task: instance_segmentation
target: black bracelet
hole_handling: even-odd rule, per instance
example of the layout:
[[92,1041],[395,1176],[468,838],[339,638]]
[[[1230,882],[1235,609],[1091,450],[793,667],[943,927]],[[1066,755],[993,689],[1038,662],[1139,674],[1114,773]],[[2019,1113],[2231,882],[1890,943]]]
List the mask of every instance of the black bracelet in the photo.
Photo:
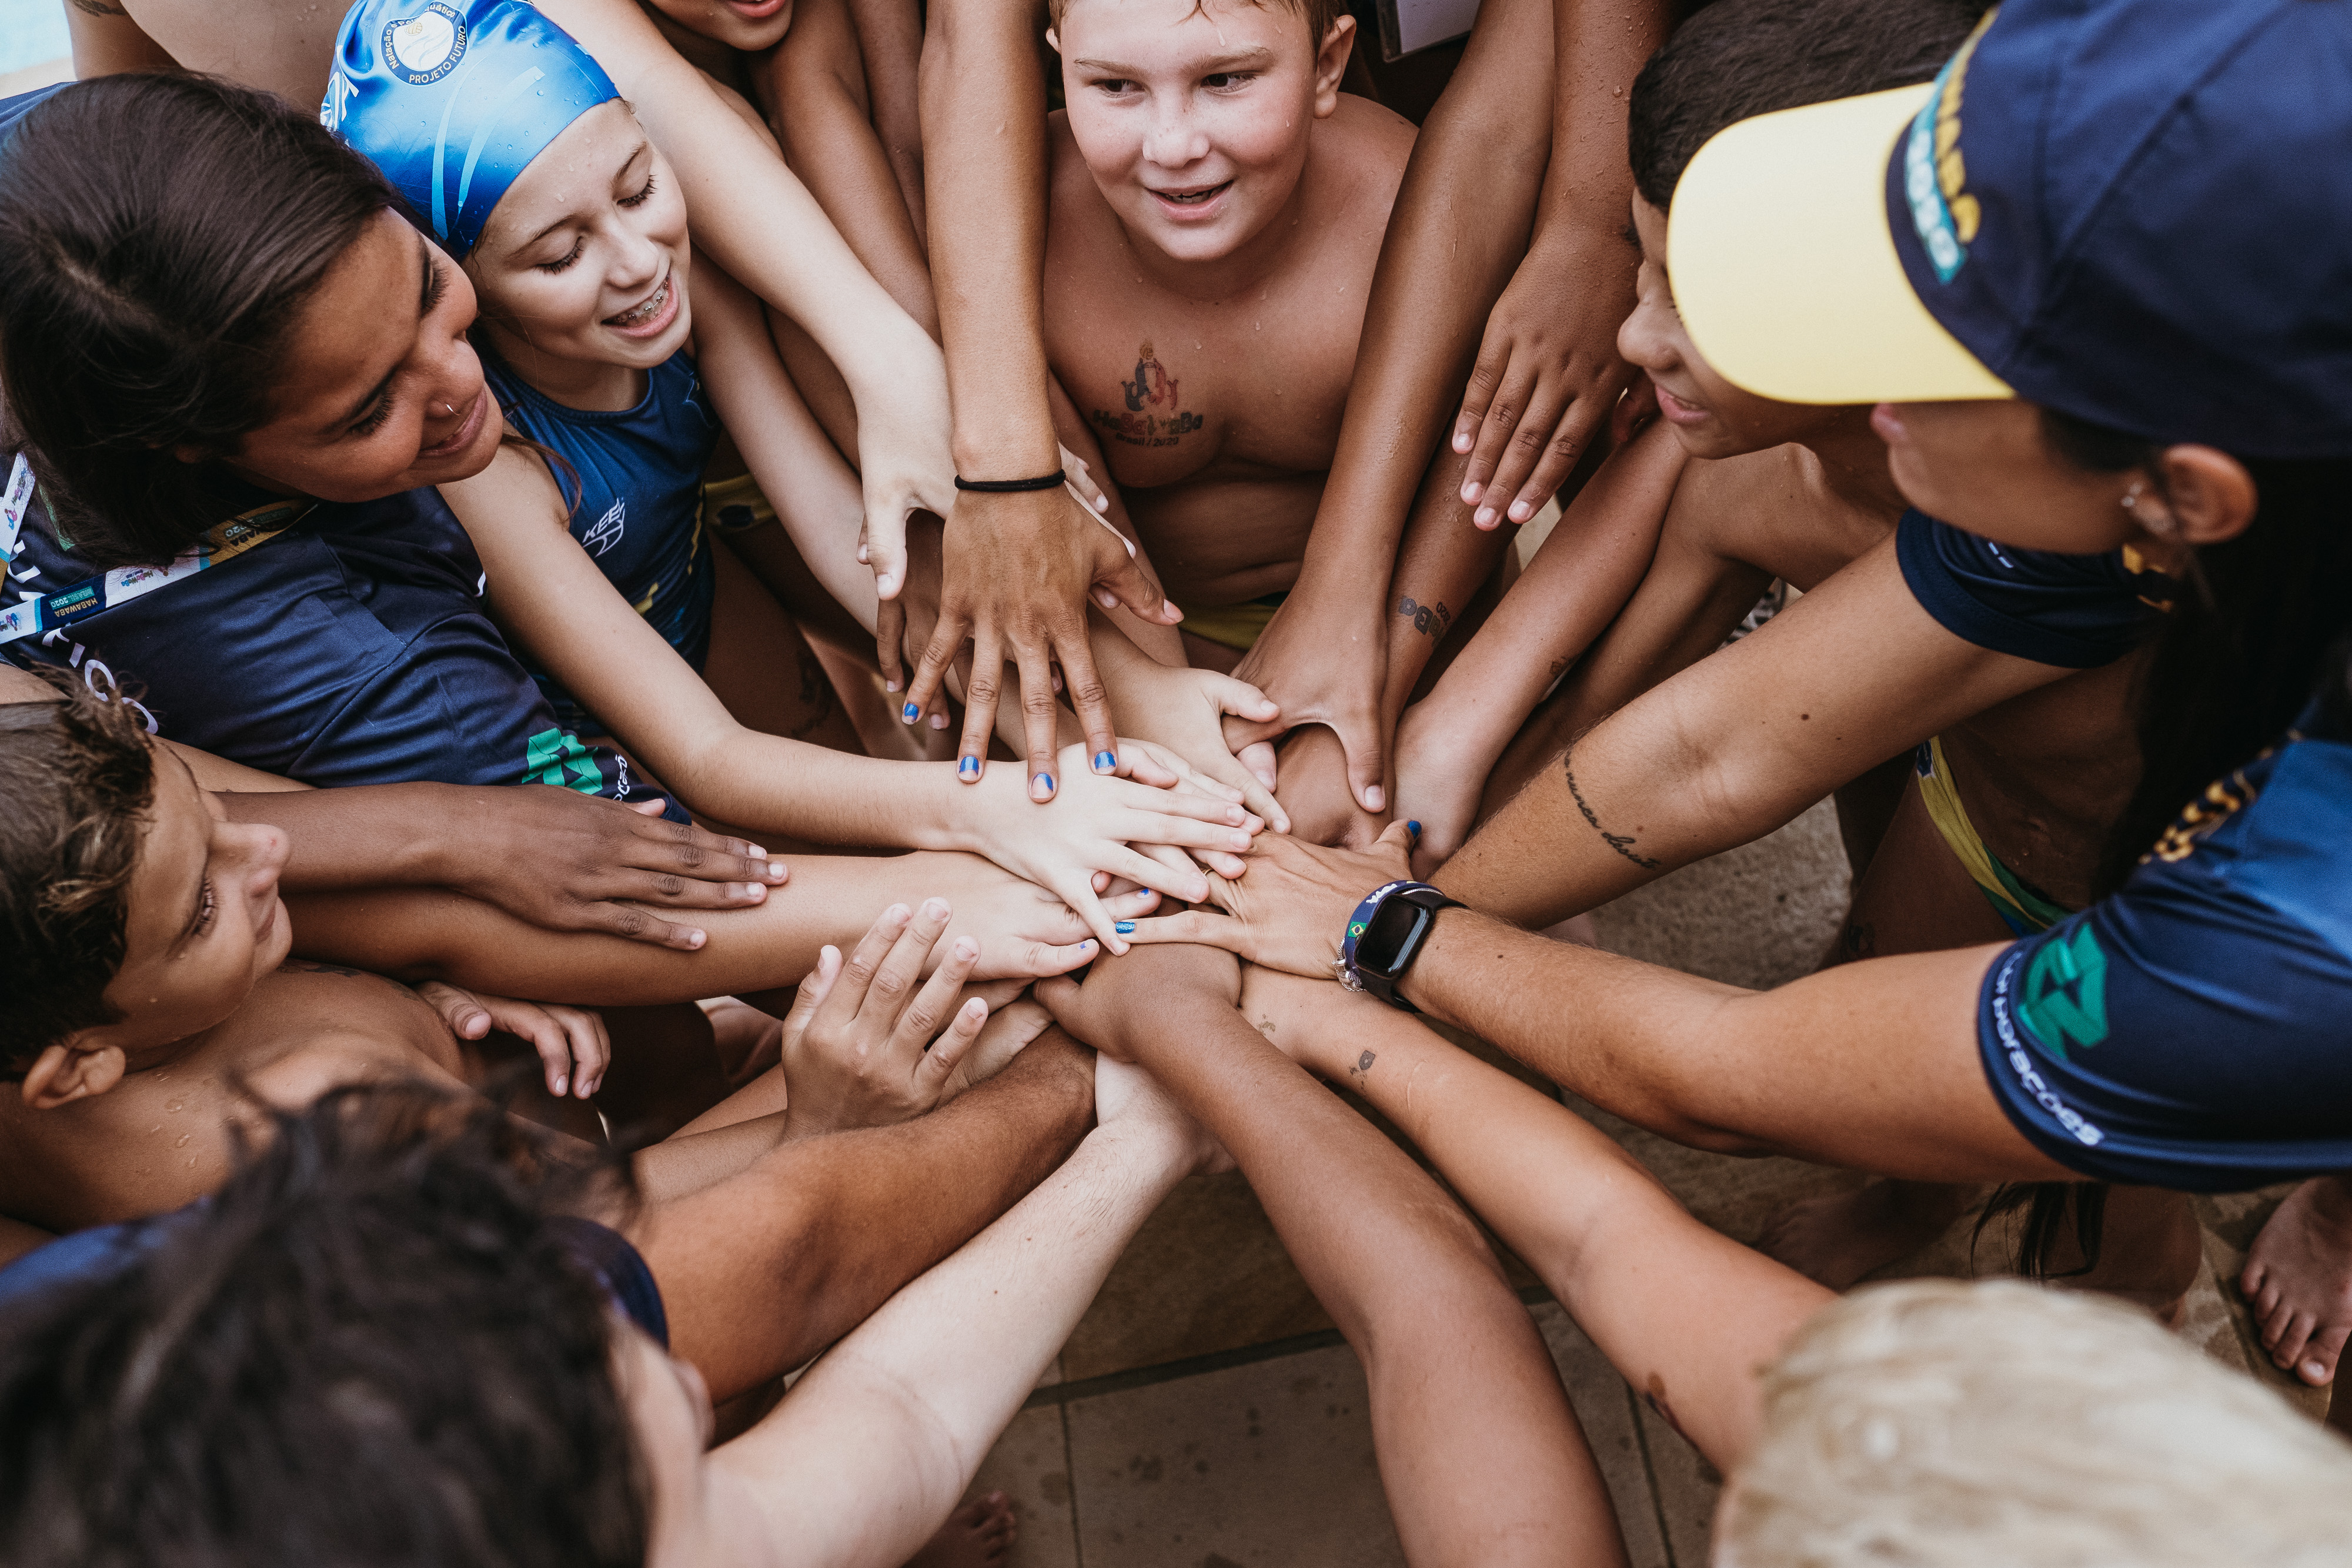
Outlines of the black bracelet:
[[960,491],[991,493],[1013,493],[1044,491],[1057,488],[1066,483],[1066,473],[1059,468],[1051,474],[1033,478],[1007,480],[969,480],[959,475],[954,479],[955,487]]

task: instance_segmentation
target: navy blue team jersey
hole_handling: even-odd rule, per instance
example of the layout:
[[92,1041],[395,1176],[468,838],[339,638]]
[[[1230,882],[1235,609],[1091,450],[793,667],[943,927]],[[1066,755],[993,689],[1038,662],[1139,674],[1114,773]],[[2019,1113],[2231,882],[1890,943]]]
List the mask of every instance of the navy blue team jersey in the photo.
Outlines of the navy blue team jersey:
[[1979,1030],[1983,1062],[1996,1096],[2018,1130],[2052,1158],[2095,1179],[2196,1191],[2243,1190],[2291,1178],[2352,1170],[2352,731],[2339,701],[2332,716],[2316,703],[2284,741],[2193,801],[2116,894],[2004,951],[1980,988]]
[[2173,580],[2146,565],[2129,548],[2091,556],[2017,549],[1972,534],[1915,509],[1906,512],[1897,528],[1897,558],[1906,583],[1922,607],[1948,631],[1975,645],[2051,665],[2080,670],[2103,666],[2128,653],[2156,630],[2173,596]]
[[[634,408],[618,412],[581,411],[557,403],[523,382],[511,369],[483,351],[484,371],[511,426],[563,457],[572,473],[556,469],[557,482],[572,506],[569,529],[619,592],[698,674],[708,659],[714,590],[713,553],[701,523],[701,477],[719,436],[719,424],[707,409],[693,360],[682,350],[649,372],[646,394]],[[588,734],[608,734],[556,680],[524,658],[563,725]]]
[[[155,733],[216,755],[320,787],[425,780],[480,785],[543,782],[621,800],[648,791],[616,752],[585,747],[562,725],[480,607],[481,569],[469,538],[434,490],[423,489],[357,505],[321,503],[280,534],[217,566],[5,647],[16,664],[56,663],[78,669],[93,690],[131,702]],[[18,597],[51,594],[100,576],[74,552],[37,490],[7,574]],[[674,801],[665,812],[686,820]]]

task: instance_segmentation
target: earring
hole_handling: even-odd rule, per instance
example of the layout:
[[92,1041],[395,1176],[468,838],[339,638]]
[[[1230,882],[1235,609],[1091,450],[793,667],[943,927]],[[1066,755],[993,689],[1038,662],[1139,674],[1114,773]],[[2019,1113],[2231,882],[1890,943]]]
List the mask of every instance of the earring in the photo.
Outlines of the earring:
[[[454,406],[445,402],[444,406],[445,410],[445,413],[454,416]],[[2128,498],[2126,503],[2126,506],[2130,505]]]
[[2145,482],[2135,478],[2129,489],[2121,499],[2121,506],[2127,511],[2133,510],[2145,487]]

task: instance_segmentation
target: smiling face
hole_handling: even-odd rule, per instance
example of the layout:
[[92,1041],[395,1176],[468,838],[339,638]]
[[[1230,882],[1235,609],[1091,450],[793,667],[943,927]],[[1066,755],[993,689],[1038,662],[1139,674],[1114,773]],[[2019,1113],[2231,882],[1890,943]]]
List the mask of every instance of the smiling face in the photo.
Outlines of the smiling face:
[[1212,0],[1071,0],[1049,38],[1061,52],[1070,131],[1102,194],[1131,235],[1181,262],[1228,257],[1271,225],[1291,202],[1307,161],[1311,123],[1334,112],[1354,24],[1342,16],[1321,41],[1312,37],[1303,12],[1277,3]]
[[1667,216],[1637,194],[1633,199],[1633,227],[1642,249],[1635,308],[1618,330],[1618,348],[1627,361],[1646,371],[1656,391],[1661,414],[1693,456],[1723,459],[1819,435],[1841,409],[1778,402],[1746,392],[1718,375],[1694,347],[1675,306],[1666,266]]
[[776,46],[789,30],[794,13],[793,0],[653,0],[660,14],[692,32],[743,53],[757,53]]
[[531,161],[498,204],[466,266],[482,293],[485,326],[495,347],[512,362],[527,355],[650,370],[685,347],[691,327],[687,287],[690,258],[686,206],[671,172],[625,103],[613,99],[582,115]]
[[[488,465],[503,425],[465,333],[475,316],[475,293],[459,269],[417,231],[386,210],[339,257],[297,315],[274,375],[278,389],[270,421],[247,434],[226,460],[230,467],[268,488],[342,502],[360,502],[470,476]],[[191,451],[180,454],[193,462],[206,455]]]

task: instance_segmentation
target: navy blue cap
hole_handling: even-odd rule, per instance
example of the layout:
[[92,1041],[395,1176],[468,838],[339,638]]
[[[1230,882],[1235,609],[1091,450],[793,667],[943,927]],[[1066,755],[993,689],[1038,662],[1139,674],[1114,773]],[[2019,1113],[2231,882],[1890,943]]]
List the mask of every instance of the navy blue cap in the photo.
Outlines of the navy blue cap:
[[[2352,456],[2352,0],[2007,0],[1930,87],[1791,110],[1735,125],[1704,148],[1674,198],[1669,259],[1678,302],[1699,350],[1738,385],[1794,401],[1851,402],[2013,395],[2155,442],[2198,441],[2250,457]],[[1890,246],[1902,288],[1930,319],[1915,333],[1867,277]],[[1874,178],[1869,216],[1842,197],[1798,192],[1807,181],[1839,183]],[[1828,125],[1843,126],[1843,147],[1823,139]]]

